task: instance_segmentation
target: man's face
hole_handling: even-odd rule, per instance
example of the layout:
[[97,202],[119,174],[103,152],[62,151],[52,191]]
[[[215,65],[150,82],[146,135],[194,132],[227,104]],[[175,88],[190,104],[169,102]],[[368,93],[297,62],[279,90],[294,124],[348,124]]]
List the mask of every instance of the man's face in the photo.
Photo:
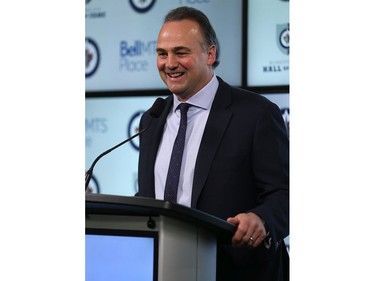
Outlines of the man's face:
[[165,23],[159,33],[157,44],[157,65],[159,72],[161,78],[167,86],[169,90],[178,96],[180,100],[186,100],[195,94],[209,82],[213,75],[212,64],[214,63],[216,55],[216,49],[214,45],[204,49],[204,39],[198,24],[194,21],[190,20],[183,20],[179,21],[174,21]]

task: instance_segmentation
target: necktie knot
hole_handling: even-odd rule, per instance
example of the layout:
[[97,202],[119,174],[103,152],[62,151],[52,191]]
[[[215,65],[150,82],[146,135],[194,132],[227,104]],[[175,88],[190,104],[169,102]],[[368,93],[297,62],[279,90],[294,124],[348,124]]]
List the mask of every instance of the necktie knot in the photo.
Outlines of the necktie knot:
[[180,108],[180,113],[183,114],[187,114],[188,111],[190,106],[191,106],[191,104],[185,103],[180,103],[178,106],[179,110]]

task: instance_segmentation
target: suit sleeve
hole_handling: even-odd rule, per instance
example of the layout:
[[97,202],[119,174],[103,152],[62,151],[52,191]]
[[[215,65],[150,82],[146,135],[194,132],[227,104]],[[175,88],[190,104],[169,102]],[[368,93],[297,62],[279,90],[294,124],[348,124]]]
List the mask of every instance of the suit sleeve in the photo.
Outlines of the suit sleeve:
[[253,170],[258,197],[259,206],[249,211],[256,213],[265,220],[269,229],[273,241],[279,241],[286,237],[289,233],[289,141],[286,127],[279,108],[275,104],[271,103],[263,111],[257,123],[254,136],[253,149]]

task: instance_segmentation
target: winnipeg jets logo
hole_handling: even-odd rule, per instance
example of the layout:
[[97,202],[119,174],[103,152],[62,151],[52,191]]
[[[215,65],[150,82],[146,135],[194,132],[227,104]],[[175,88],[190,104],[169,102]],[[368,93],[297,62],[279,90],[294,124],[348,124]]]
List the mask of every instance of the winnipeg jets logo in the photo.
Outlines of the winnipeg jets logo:
[[289,23],[285,23],[287,24],[278,24],[276,28],[277,30],[277,45],[278,47],[284,54],[289,55],[289,42],[290,38],[289,31]]
[[85,65],[86,71],[85,76],[86,78],[92,76],[96,71],[99,65],[100,60],[100,56],[99,49],[96,43],[93,39],[89,38],[86,38],[85,59]]
[[134,10],[140,13],[144,13],[150,10],[156,1],[157,0],[129,0],[130,4]]

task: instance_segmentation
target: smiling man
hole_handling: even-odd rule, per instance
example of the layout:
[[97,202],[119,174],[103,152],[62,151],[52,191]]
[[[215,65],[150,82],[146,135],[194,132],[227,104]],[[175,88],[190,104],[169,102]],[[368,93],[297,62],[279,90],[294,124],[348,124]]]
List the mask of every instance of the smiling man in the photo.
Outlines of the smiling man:
[[[139,175],[139,196],[167,200],[206,212],[238,226],[232,240],[232,245],[219,245],[217,255],[217,280],[228,281],[246,280],[259,281],[289,279],[288,263],[289,259],[283,240],[289,233],[289,143],[286,128],[279,108],[261,95],[230,86],[214,74],[214,70],[219,64],[219,46],[216,34],[207,17],[200,11],[190,7],[180,7],[169,12],[159,33],[157,43],[157,66],[160,76],[172,94],[166,98],[166,108],[162,114],[140,138]],[[146,111],[141,120],[141,129],[150,122],[151,115]]]
[[180,101],[185,101],[200,91],[213,77],[213,65],[216,59],[216,45],[209,45],[205,42],[201,31],[197,22],[189,19],[185,19],[180,21],[172,21],[166,22],[159,33],[157,47],[157,66],[162,79],[168,87],[170,91],[176,95]]

